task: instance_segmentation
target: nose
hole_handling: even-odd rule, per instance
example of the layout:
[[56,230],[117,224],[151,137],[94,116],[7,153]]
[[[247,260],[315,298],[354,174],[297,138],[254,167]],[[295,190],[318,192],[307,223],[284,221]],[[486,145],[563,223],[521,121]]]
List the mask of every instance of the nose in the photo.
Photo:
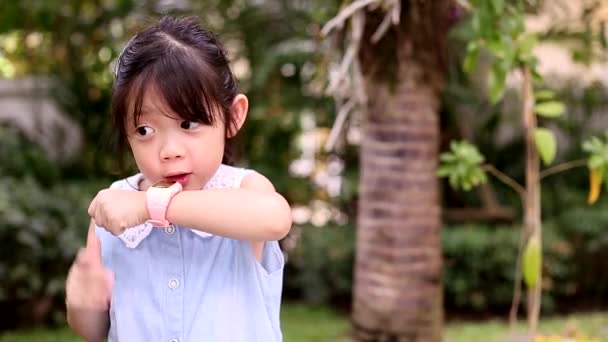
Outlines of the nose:
[[160,157],[162,161],[170,161],[176,159],[182,159],[185,155],[185,150],[184,145],[180,143],[176,137],[167,137],[164,141],[161,147],[160,152]]

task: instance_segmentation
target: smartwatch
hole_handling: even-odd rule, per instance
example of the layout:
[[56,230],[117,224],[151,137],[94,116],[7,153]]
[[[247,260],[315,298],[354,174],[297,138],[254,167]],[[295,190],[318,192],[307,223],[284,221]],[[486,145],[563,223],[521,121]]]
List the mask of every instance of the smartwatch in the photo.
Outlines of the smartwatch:
[[166,227],[172,224],[166,220],[166,212],[172,198],[178,193],[182,191],[182,187],[181,183],[162,180],[148,187],[146,194],[146,203],[150,218],[147,222],[158,227]]

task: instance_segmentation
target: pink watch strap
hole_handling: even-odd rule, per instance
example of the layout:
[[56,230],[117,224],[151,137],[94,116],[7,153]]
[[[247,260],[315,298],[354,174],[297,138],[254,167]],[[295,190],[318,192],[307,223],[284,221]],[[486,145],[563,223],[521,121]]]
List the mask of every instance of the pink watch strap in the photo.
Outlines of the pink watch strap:
[[150,217],[149,221],[147,222],[155,226],[165,227],[170,225],[170,222],[166,218],[166,212],[171,199],[182,190],[182,185],[176,182],[168,188],[150,187],[146,192],[146,202]]

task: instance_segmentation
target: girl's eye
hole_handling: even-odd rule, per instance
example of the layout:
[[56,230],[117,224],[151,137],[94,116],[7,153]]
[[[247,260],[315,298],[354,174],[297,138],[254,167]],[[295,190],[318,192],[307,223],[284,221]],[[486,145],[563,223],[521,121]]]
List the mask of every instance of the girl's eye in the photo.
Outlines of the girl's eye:
[[194,129],[198,127],[199,127],[200,123],[199,122],[189,121],[182,121],[180,125],[181,128],[187,130]]
[[154,132],[153,128],[152,128],[148,126],[139,126],[141,127],[137,127],[136,130],[137,135],[142,136],[146,136],[151,134]]

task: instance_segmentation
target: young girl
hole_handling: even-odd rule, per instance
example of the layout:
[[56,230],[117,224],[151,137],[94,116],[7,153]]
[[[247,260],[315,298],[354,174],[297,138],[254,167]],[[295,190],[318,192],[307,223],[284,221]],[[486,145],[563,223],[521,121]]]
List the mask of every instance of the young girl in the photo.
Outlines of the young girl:
[[265,177],[253,171],[229,166],[224,163],[226,141],[237,134],[247,115],[248,99],[239,93],[223,49],[212,34],[202,29],[194,18],[165,18],[155,25],[136,35],[127,45],[117,61],[112,108],[113,122],[123,144],[128,146],[141,173],[114,183],[107,189],[100,191],[90,204],[89,214],[92,218],[86,245],[79,253],[68,274],[66,292],[68,321],[73,330],[88,341],[257,341],[282,341],[279,314],[284,260],[277,241],[287,235],[291,225],[290,207]]

